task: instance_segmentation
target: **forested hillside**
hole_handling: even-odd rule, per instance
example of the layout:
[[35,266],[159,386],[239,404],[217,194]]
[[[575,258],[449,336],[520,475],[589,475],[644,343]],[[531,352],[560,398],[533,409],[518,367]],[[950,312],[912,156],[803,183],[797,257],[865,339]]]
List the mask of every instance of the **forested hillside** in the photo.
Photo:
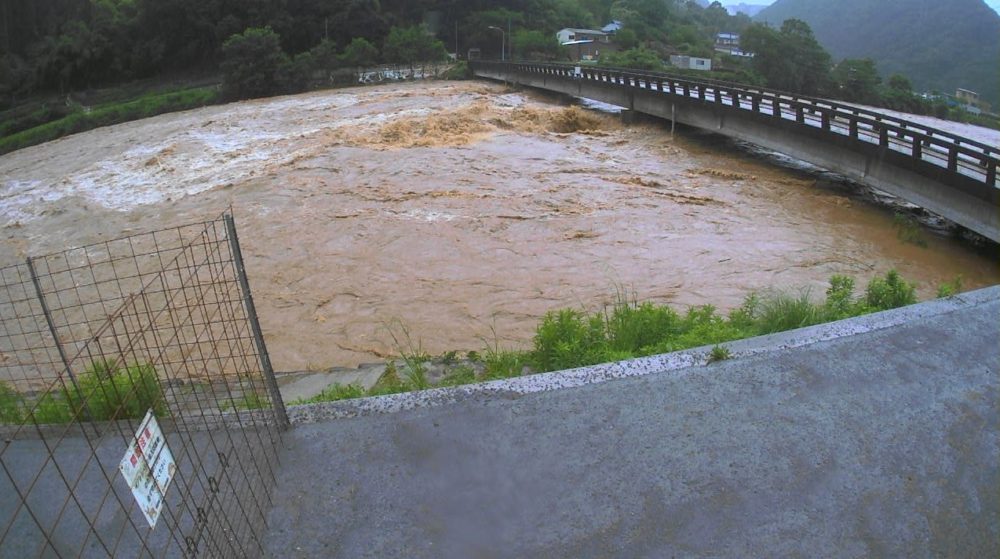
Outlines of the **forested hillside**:
[[[668,43],[678,50],[711,55],[713,34],[725,30],[734,31],[751,23],[746,16],[731,18],[719,4],[705,10],[703,2],[680,0],[3,0],[0,4],[0,96],[11,99],[42,91],[64,92],[164,74],[219,69],[225,40],[250,28],[270,28],[279,37],[282,50],[291,58],[325,44],[319,53],[340,53],[357,38],[381,50],[392,29],[422,25],[451,52],[466,52],[469,47],[481,48],[484,56],[498,56],[503,37],[521,49],[523,56],[552,49],[556,30],[565,27],[599,27],[614,19],[625,22],[625,40],[635,45],[660,46],[665,55]],[[493,27],[511,31],[509,37],[499,35]]]
[[[879,69],[868,57],[887,51],[898,58],[907,53],[920,60],[910,63],[918,86],[952,91],[957,84],[996,98],[996,30],[997,16],[979,0],[951,0],[981,15],[978,28],[964,18],[949,18],[936,0],[886,0],[878,5],[922,6],[898,15],[903,24],[865,32],[882,37],[863,48],[858,40],[852,50],[827,54],[807,24],[793,18],[778,26],[755,25],[747,15],[731,16],[720,3],[701,0],[0,0],[0,153],[99,126],[230,100],[300,92],[315,87],[355,84],[367,80],[365,70],[384,63],[413,70],[416,64],[445,61],[448,51],[462,56],[474,47],[486,58],[500,58],[502,44],[513,59],[568,60],[570,50],[560,47],[554,33],[564,27],[598,28],[613,20],[622,22],[611,48],[602,48],[599,64],[657,71],[694,72],[697,77],[757,84],[802,94],[824,96],[957,119],[974,118],[943,98],[931,103],[913,94],[906,75],[888,75],[900,66],[884,55]],[[878,20],[886,10],[867,9],[875,0],[842,0],[834,10],[825,0],[779,0],[774,7],[797,5],[811,7],[805,17],[851,21]],[[742,33],[744,49],[757,54],[749,59],[717,53],[713,41],[719,32]],[[666,67],[665,61],[674,54],[714,58],[712,73]],[[948,40],[924,30],[934,21]],[[939,45],[946,45],[952,54],[940,55]],[[858,7],[855,11],[841,9],[846,3]]]
[[809,24],[818,40],[835,58],[873,58],[882,75],[907,74],[917,89],[954,93],[957,87],[976,90],[996,107],[1000,101],[1000,16],[980,0],[777,0],[774,4],[757,15],[754,20],[776,26],[788,18],[801,19]]

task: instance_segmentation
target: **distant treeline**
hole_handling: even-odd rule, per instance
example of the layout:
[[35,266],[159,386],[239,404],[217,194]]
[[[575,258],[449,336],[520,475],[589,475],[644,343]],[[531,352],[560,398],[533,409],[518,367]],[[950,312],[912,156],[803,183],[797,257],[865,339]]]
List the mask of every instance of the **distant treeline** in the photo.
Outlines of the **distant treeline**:
[[[662,60],[675,53],[717,58],[724,72],[720,77],[806,94],[823,95],[909,111],[947,116],[947,105],[928,102],[911,93],[907,78],[896,75],[883,82],[871,60],[847,60],[835,65],[803,22],[789,19],[779,30],[754,24],[744,15],[730,16],[718,2],[706,6],[692,0],[1,0],[0,5],[0,110],[27,98],[112,86],[133,80],[190,74],[223,73],[226,97],[237,98],[301,90],[308,75],[338,67],[359,67],[381,62],[409,64],[479,47],[484,57],[499,57],[502,44],[515,59],[553,59],[562,56],[554,31],[566,27],[598,28],[614,19],[623,24],[615,39],[619,52],[606,53],[602,63],[661,69]],[[712,45],[719,32],[743,33],[744,49],[758,53],[752,60],[718,55]]]

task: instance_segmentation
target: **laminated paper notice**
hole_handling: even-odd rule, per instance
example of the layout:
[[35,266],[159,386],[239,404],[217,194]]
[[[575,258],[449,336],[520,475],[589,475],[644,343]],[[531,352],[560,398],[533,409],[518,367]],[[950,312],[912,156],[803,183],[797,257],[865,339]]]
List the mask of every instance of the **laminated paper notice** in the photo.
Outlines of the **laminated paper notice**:
[[150,408],[138,429],[119,467],[150,527],[154,528],[162,510],[166,492],[176,471],[176,465],[152,410]]

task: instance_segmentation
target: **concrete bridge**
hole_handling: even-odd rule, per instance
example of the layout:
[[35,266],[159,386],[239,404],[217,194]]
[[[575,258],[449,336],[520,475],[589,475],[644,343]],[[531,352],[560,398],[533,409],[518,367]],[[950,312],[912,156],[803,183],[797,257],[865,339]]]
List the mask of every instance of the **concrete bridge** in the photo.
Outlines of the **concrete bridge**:
[[688,80],[657,73],[559,64],[478,61],[471,63],[474,75],[604,102],[756,144],[846,176],[927,209],[996,242],[1000,242],[1000,187],[997,175],[1000,146],[991,146],[951,133],[875,111],[821,99],[810,98],[769,90],[708,80]]

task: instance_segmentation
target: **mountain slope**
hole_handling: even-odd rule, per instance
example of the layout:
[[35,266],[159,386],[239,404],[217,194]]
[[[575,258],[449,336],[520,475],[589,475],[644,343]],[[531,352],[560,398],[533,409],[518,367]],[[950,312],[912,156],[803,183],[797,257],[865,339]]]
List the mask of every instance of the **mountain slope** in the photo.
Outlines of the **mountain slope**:
[[836,59],[869,57],[875,60],[884,79],[895,72],[908,75],[917,90],[936,90],[951,93],[958,87],[974,90],[996,107],[1000,100],[1000,16],[980,0],[837,0],[777,0],[774,4],[758,14],[754,20],[776,26],[786,19],[795,18],[807,21],[819,41]]

